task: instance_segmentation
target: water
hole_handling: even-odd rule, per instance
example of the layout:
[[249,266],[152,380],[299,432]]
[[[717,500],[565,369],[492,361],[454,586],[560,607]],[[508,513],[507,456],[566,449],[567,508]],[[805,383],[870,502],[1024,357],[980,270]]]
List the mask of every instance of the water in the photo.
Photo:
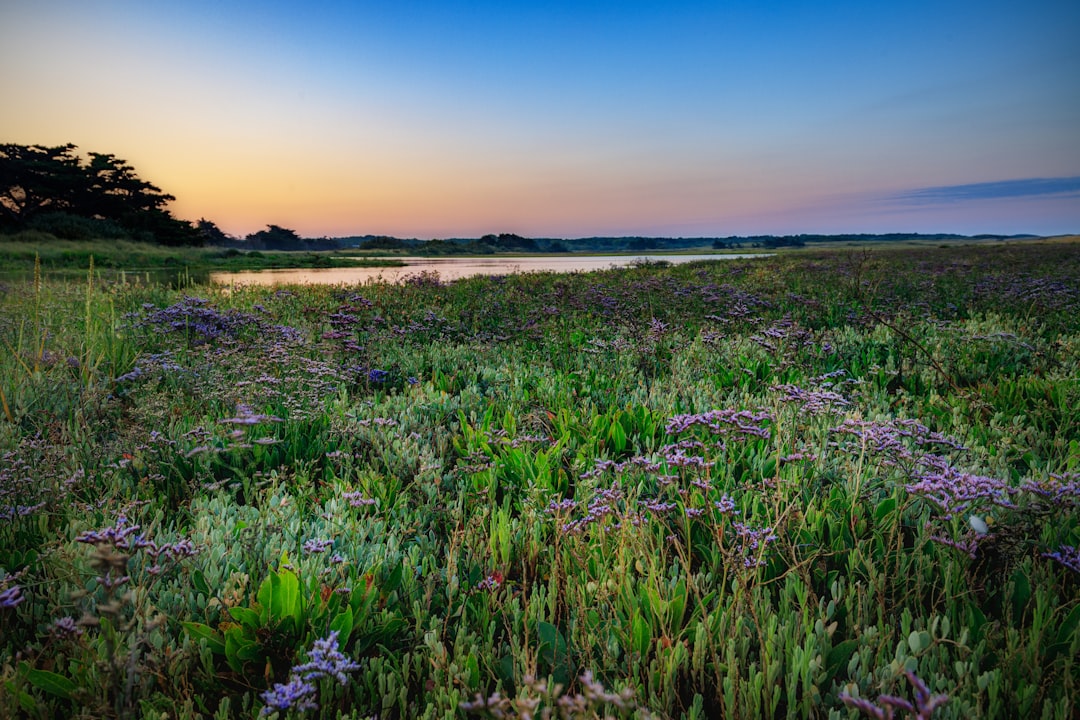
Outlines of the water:
[[446,281],[481,275],[502,275],[531,272],[568,272],[596,270],[627,266],[635,263],[661,261],[675,264],[703,260],[721,260],[763,257],[767,254],[713,254],[705,255],[580,256],[564,255],[547,256],[471,258],[413,257],[395,258],[404,262],[405,266],[395,267],[289,269],[231,272],[210,272],[210,283],[227,285],[344,284],[348,285],[379,281],[398,283],[424,272],[436,272],[441,280]]

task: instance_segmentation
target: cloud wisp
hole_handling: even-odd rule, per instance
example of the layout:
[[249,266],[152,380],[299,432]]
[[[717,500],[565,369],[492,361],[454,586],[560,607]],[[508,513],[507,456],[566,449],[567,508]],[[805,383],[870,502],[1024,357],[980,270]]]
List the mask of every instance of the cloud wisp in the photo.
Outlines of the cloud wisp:
[[893,202],[908,205],[931,205],[983,200],[1040,196],[1065,196],[1080,195],[1080,176],[1057,178],[1025,178],[1000,181],[918,188],[891,194],[888,199]]

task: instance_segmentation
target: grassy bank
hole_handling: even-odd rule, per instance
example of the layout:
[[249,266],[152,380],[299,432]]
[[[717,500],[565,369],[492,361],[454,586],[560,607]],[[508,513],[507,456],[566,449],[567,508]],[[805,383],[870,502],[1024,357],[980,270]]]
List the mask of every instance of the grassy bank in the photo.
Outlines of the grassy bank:
[[13,236],[0,236],[0,266],[6,273],[31,274],[37,257],[44,272],[77,274],[87,270],[92,256],[95,267],[110,270],[138,271],[209,270],[233,271],[284,268],[306,268],[400,266],[400,261],[359,257],[345,257],[335,252],[242,252],[234,249],[173,247],[119,240],[65,241],[31,232],[26,232]]
[[33,717],[277,717],[370,718],[551,717],[857,718],[906,701],[934,718],[1073,718],[1080,691],[1080,245],[1068,243],[797,254],[567,275],[535,274],[444,283],[427,274],[398,286],[199,289],[190,291],[81,282],[7,283],[0,299],[0,709]]

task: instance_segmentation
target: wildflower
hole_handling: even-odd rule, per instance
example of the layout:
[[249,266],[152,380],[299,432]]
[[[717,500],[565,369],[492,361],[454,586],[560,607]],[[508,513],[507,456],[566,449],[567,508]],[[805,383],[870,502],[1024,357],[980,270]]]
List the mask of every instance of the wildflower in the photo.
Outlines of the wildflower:
[[1071,570],[1080,574],[1080,548],[1062,545],[1057,552],[1043,554],[1044,557],[1054,560]]
[[375,499],[365,497],[361,491],[355,491],[353,492],[347,492],[342,494],[342,498],[346,500],[351,507],[356,507],[371,506],[375,505],[377,501]]
[[842,692],[839,697],[844,704],[856,709],[877,720],[892,720],[897,709],[914,716],[916,720],[929,720],[936,709],[948,702],[949,698],[946,694],[931,695],[927,685],[910,670],[905,670],[905,674],[915,690],[915,702],[913,703],[903,698],[889,695],[880,695],[875,703],[863,698],[854,697]]
[[314,538],[307,541],[303,544],[303,550],[305,554],[313,554],[322,553],[329,549],[333,545],[333,541],[324,539],[316,539]]
[[486,577],[477,584],[476,589],[481,590],[493,591],[499,588],[502,584],[504,580],[504,576],[501,572],[495,571]]
[[326,638],[317,640],[308,652],[309,662],[292,667],[288,683],[277,683],[273,688],[263,693],[262,698],[265,704],[260,714],[265,715],[288,710],[305,711],[319,708],[314,698],[318,688],[311,682],[326,677],[334,677],[342,686],[348,683],[347,673],[357,671],[360,666],[340,652],[338,644],[338,631],[333,631]]
[[21,595],[21,588],[17,584],[0,591],[0,608],[13,608],[17,606],[26,599]]
[[265,691],[262,695],[265,705],[261,712],[262,715],[269,715],[275,712],[292,709],[302,711],[314,709],[318,707],[313,698],[316,691],[315,686],[295,675],[290,678],[289,682],[283,684],[279,683],[274,685],[273,689]]
[[66,638],[80,636],[83,632],[83,630],[72,617],[60,617],[51,624],[50,629],[53,636],[57,638]]
[[252,407],[244,404],[238,404],[236,410],[236,417],[221,419],[218,422],[222,424],[245,425],[254,425],[266,422],[273,422],[277,423],[284,422],[284,419],[274,416],[264,415],[255,413]]
[[338,631],[332,631],[326,638],[317,640],[313,644],[312,649],[308,651],[309,663],[293,667],[292,672],[294,676],[300,676],[303,680],[308,681],[328,676],[333,677],[343,686],[349,681],[345,673],[357,671],[360,665],[340,652],[338,641]]

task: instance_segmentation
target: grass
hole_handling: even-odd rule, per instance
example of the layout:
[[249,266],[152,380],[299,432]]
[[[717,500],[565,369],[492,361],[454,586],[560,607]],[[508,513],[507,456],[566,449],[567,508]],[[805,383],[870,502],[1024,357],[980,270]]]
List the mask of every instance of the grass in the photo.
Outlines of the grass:
[[335,252],[245,252],[233,249],[176,247],[120,240],[70,241],[60,240],[30,230],[13,236],[0,236],[0,264],[6,273],[26,277],[32,274],[36,261],[47,274],[82,275],[92,260],[98,269],[132,272],[156,271],[171,272],[186,270],[196,273],[209,270],[228,271],[295,268],[398,266],[400,262],[390,259],[347,257]]
[[1072,243],[820,252],[562,275],[543,273],[442,283],[429,273],[396,285],[216,289],[111,283],[94,272],[68,283],[41,278],[3,284],[0,312],[0,710],[29,717],[485,717],[856,718],[908,702],[935,718],[1075,717],[1080,649],[1080,245]]

